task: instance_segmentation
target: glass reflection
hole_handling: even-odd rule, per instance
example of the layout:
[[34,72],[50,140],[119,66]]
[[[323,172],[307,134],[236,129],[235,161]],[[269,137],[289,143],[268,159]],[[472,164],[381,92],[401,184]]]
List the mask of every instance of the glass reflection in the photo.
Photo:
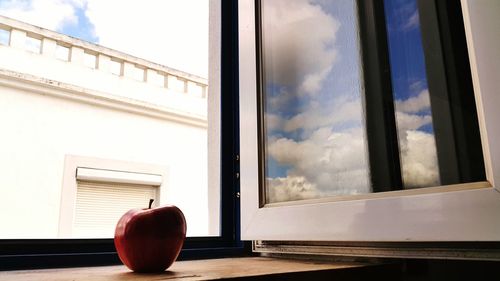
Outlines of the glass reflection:
[[265,163],[265,191],[267,203],[326,197],[330,196],[371,192],[362,95],[362,83],[356,5],[354,0],[323,1],[319,0],[273,0],[261,2],[263,90],[262,94]]
[[384,0],[392,81],[396,115],[396,122],[398,129],[398,135],[403,183],[405,188],[412,188],[434,186],[440,185],[440,179],[435,138],[431,113],[431,107],[426,75],[424,53],[422,43],[419,18],[419,13],[416,0]]

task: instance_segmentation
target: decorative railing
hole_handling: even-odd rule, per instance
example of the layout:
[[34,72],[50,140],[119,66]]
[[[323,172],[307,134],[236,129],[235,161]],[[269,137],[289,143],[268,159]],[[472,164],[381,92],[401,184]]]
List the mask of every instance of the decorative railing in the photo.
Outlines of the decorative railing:
[[84,41],[52,31],[38,27],[5,17],[0,15],[0,45],[9,46],[56,59],[61,60],[110,73],[119,76],[126,77],[175,91],[203,98],[207,97],[208,84],[207,79],[171,68],[123,53],[115,50]]

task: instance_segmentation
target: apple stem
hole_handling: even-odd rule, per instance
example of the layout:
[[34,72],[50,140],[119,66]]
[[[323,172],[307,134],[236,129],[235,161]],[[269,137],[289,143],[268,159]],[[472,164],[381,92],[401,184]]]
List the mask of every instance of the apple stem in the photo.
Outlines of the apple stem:
[[150,199],[149,202],[149,209],[151,209],[153,201],[154,201],[154,199]]

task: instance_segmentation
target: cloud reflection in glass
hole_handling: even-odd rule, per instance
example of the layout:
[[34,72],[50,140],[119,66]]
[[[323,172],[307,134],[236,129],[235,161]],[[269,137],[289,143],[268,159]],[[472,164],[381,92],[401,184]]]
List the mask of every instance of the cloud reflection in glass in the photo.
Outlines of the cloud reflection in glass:
[[287,0],[261,1],[263,58],[264,118],[266,161],[265,165],[266,181],[266,202],[269,203],[371,192],[362,95],[362,75],[360,63],[360,52],[355,0],[327,1]]

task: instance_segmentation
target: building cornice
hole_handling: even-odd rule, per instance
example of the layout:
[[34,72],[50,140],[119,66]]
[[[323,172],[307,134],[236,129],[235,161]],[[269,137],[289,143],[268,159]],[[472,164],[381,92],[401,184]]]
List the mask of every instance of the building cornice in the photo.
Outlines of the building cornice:
[[13,88],[37,94],[65,99],[88,104],[141,115],[181,123],[202,128],[207,128],[207,121],[205,117],[187,113],[141,101],[119,96],[112,95],[102,92],[81,87],[57,81],[8,70],[0,69],[0,86],[5,87]]

